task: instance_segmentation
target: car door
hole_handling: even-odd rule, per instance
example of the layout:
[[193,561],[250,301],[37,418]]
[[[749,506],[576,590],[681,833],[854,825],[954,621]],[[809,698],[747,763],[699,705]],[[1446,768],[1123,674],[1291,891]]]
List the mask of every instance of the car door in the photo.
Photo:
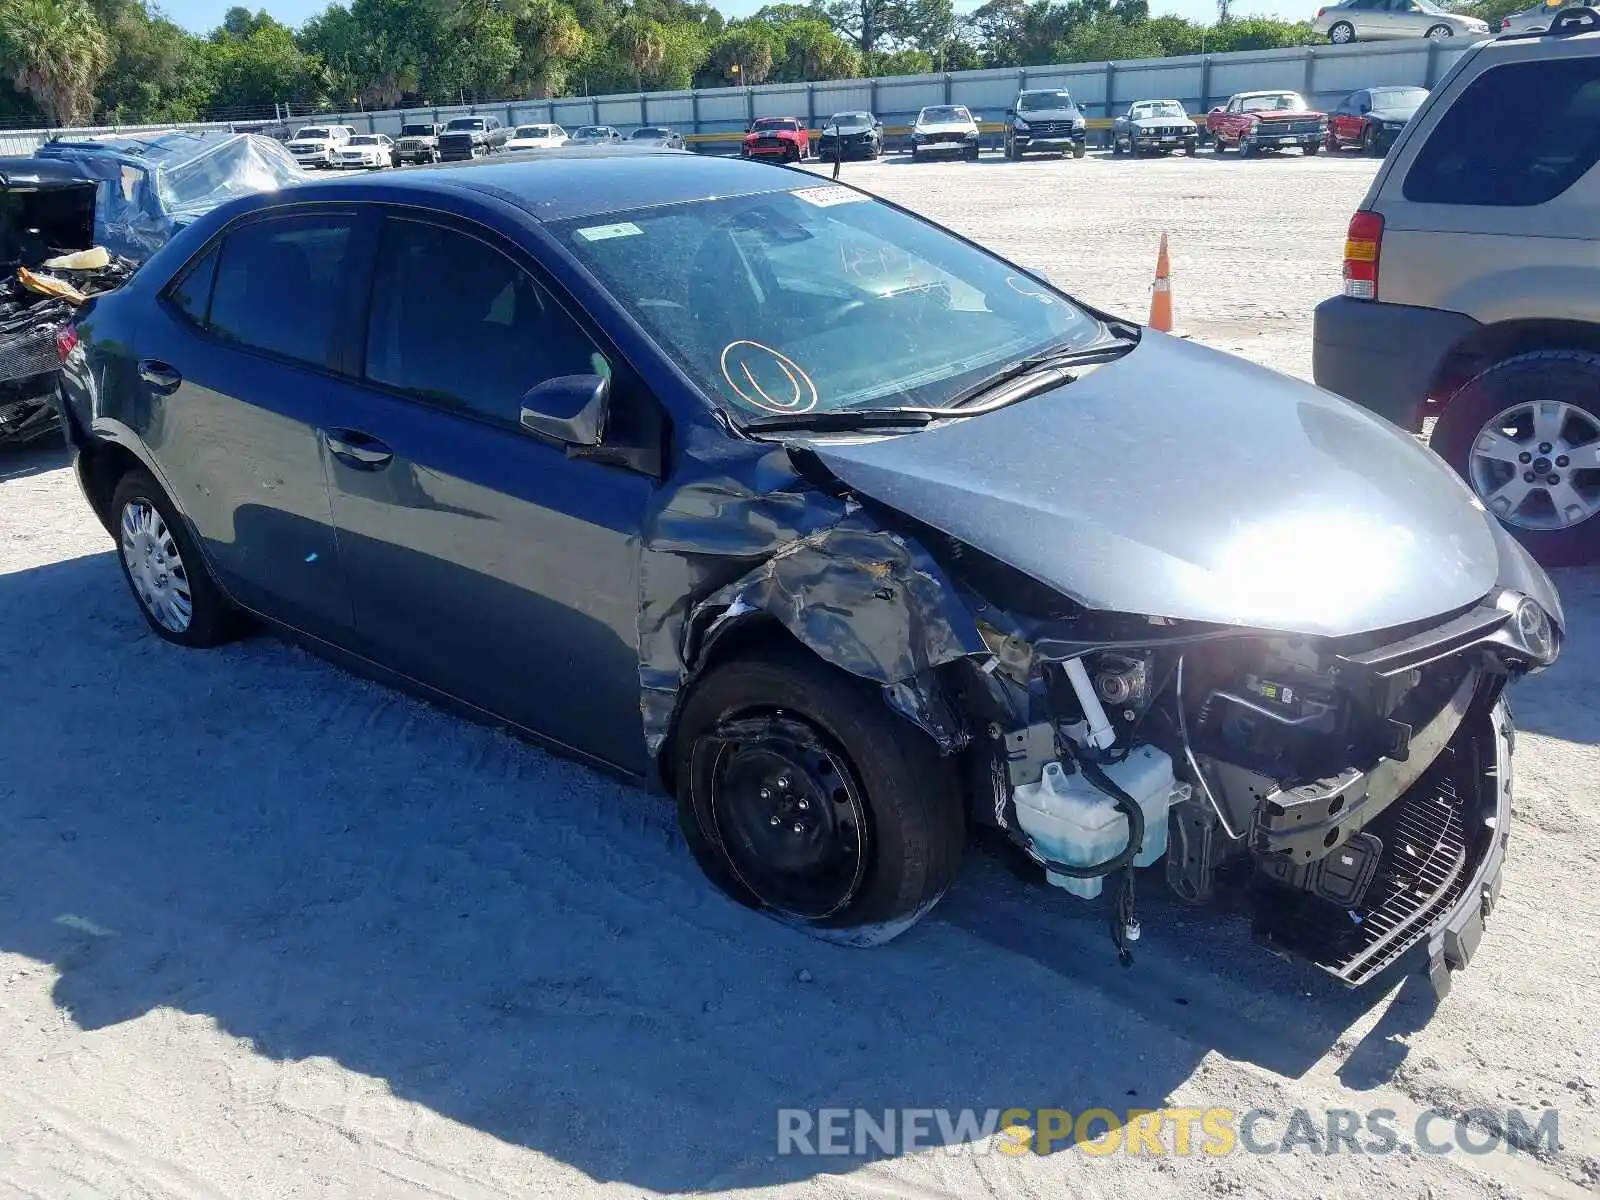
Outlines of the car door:
[[190,518],[221,584],[242,604],[320,637],[341,640],[352,628],[352,608],[338,558],[319,432],[341,383],[335,370],[337,315],[348,297],[346,265],[355,251],[356,218],[350,210],[321,205],[245,218],[214,240],[165,293],[141,329],[139,372],[153,408],[146,441],[171,486],[174,499]]
[[1342,100],[1330,117],[1330,124],[1337,142],[1345,144],[1360,140],[1364,118],[1360,115],[1366,108],[1370,108],[1369,92],[1359,91],[1351,94]]
[[362,349],[350,369],[362,379],[329,415],[327,430],[334,515],[362,645],[372,657],[412,678],[565,745],[630,770],[644,770],[637,629],[639,612],[638,538],[655,479],[641,471],[574,455],[525,431],[518,422],[523,394],[549,377],[610,373],[615,389],[610,438],[629,436],[653,400],[607,356],[533,271],[533,260],[491,232],[462,220],[411,213],[382,218]]

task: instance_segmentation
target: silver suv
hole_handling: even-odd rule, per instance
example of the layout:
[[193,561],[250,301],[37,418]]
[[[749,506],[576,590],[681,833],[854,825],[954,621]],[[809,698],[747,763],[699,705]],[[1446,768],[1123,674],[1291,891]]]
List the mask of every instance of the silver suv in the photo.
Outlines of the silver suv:
[[1312,31],[1335,44],[1384,39],[1422,37],[1438,40],[1459,36],[1487,36],[1490,28],[1484,21],[1448,11],[1431,0],[1342,0],[1342,2],[1319,9],[1312,23]]
[[1600,222],[1600,11],[1579,7],[1559,14],[1547,33],[1508,34],[1473,47],[1458,60],[1400,136],[1350,223],[1344,254],[1344,294],[1318,306],[1315,322],[1315,381],[1420,434],[1466,481],[1485,505],[1547,566],[1600,559]]

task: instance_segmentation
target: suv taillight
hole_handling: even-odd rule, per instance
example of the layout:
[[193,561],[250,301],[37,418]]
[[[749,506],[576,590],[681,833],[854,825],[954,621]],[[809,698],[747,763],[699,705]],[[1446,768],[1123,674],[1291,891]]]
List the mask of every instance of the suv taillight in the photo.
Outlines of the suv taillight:
[[79,339],[74,326],[68,325],[58,331],[55,339],[59,360],[65,363],[79,343]]
[[1362,211],[1353,215],[1348,227],[1343,258],[1343,294],[1348,297],[1364,300],[1376,300],[1378,293],[1379,254],[1385,221],[1380,213]]

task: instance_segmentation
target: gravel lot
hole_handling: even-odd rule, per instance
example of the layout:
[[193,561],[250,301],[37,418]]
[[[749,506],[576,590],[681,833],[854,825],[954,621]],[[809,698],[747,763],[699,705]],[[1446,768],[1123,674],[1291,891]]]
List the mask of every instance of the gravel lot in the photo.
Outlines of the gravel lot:
[[[822,1197],[1576,1196],[1600,1187],[1600,1000],[1591,935],[1599,926],[1600,571],[1562,573],[1572,641],[1558,668],[1520,687],[1517,819],[1503,897],[1477,960],[1436,1011],[1425,986],[1354,996],[1249,946],[1242,918],[1176,909],[1147,890],[1138,963],[1117,968],[1099,910],[1017,878],[994,852],[977,847],[948,899],[912,934],[874,952],[828,948],[731,906],[702,885],[665,802],[346,674],[264,635],[207,655],[169,647],[146,632],[60,454],[0,454],[0,1197],[605,1197],[670,1192]],[[1083,161],[847,164],[846,178],[942,220],[1116,311],[1142,316],[1159,233],[1171,233],[1177,322],[1198,338],[1291,373],[1308,376],[1311,307],[1335,289],[1343,227],[1374,171],[1364,159],[1117,161],[1096,154]],[[1422,1110],[1559,1110],[1558,1153],[1129,1156],[1064,1147],[1047,1156],[925,1152],[838,1160],[775,1155],[777,1108],[1155,1108],[1165,1104],[1237,1108],[1393,1110],[1404,1144]]]

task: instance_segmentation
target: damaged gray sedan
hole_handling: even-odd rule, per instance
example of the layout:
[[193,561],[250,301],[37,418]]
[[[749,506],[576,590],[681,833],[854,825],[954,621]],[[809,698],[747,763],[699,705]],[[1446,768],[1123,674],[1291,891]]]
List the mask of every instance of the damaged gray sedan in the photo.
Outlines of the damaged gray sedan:
[[1089,309],[1039,277],[903,210],[801,172],[733,161],[575,151],[559,158],[329,182],[235,202],[182,231],[123,291],[91,304],[69,338],[62,406],[86,497],[115,540],[132,593],[156,635],[187,646],[215,645],[254,616],[354,665],[676,794],[687,841],[711,880],[738,900],[830,940],[866,945],[900,933],[932,908],[956,876],[970,824],[997,826],[1075,904],[1099,905],[1125,962],[1139,931],[1134,881],[1154,875],[1192,904],[1242,890],[1262,939],[1357,985],[1416,951],[1440,987],[1471,957],[1496,896],[1509,832],[1512,730],[1502,694],[1508,681],[1555,661],[1564,623],[1552,584],[1428,450],[1353,406],[1291,379]]

